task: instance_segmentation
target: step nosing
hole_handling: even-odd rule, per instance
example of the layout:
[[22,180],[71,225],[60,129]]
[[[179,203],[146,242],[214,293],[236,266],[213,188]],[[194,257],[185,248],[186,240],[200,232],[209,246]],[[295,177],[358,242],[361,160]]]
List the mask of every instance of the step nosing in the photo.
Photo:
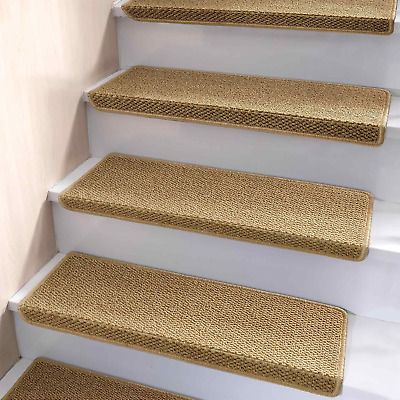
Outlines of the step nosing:
[[358,144],[377,146],[383,144],[390,106],[391,93],[383,89],[319,82],[237,75],[186,70],[137,66],[130,69],[89,92],[89,100],[96,110],[125,113],[143,116],[260,130],[261,131],[307,136],[314,138],[337,140]]
[[62,206],[73,211],[195,232],[324,255],[358,261],[364,259],[368,252],[373,202],[373,198],[368,192],[328,185],[201,166],[157,160],[120,154],[111,154],[102,160],[86,174],[59,195],[59,201]]
[[[182,215],[162,212],[162,211],[154,209],[151,210],[142,208],[134,208],[139,212],[147,212],[161,216],[165,216],[167,220],[169,217],[174,218],[188,218],[194,221],[201,221],[205,223],[212,224],[223,224],[227,226],[231,226],[235,228],[242,229],[246,230],[247,229],[251,230],[255,232],[263,232],[263,229],[253,225],[228,224],[223,220],[209,219],[199,218],[195,218],[188,215]],[[340,241],[328,240],[322,237],[314,237],[298,234],[300,235],[291,235],[301,239],[313,239],[317,241],[321,239],[321,242],[328,242],[334,245],[346,245],[350,247],[354,247],[354,244],[344,241]],[[86,201],[80,198],[76,198],[72,201],[79,201],[83,204],[91,205],[96,204],[100,206],[105,204],[115,206],[119,208],[123,208],[125,204],[109,203],[103,203],[103,202],[94,200]],[[279,234],[283,236],[290,235],[290,232],[280,231],[271,231],[272,234]],[[134,221],[139,222],[143,222],[139,218]],[[63,202],[61,203],[68,207],[68,203]],[[86,209],[82,206],[81,210],[83,211]],[[172,224],[167,227],[174,227],[174,225]],[[359,246],[355,246],[356,248],[361,247]],[[102,215],[101,213],[96,215]]]
[[[309,120],[319,122],[336,122],[345,123],[357,127],[375,127],[377,126],[371,123],[353,122],[345,120],[339,120],[327,118],[305,117],[301,115],[294,114],[280,113],[269,113],[248,108],[239,108],[218,106],[198,103],[194,105],[201,107],[210,107],[214,108],[228,111],[249,112],[256,113],[262,115],[274,115],[291,118],[305,120]],[[102,108],[97,105],[95,99],[91,95],[92,92],[96,91],[96,96],[112,97],[116,99],[124,98],[125,99],[132,99],[132,97],[126,95],[114,94],[101,93],[97,92],[97,89],[92,89],[89,93],[91,103],[93,107],[101,111],[107,110],[107,108]],[[135,100],[142,101],[157,102],[161,104],[178,104],[184,106],[188,106],[193,105],[193,103],[189,103],[165,100],[159,100],[148,98],[134,97]]]
[[[202,346],[193,342],[178,340],[171,336],[165,336],[157,335],[149,331],[130,330],[126,328],[122,328],[110,322],[104,322],[100,320],[84,318],[76,314],[68,313],[62,313],[56,310],[47,309],[45,306],[39,307],[21,304],[18,308],[18,312],[26,322],[40,326],[46,326],[51,329],[59,329],[48,323],[35,322],[27,316],[33,312],[37,315],[39,314],[49,316],[55,316],[64,320],[68,320],[71,324],[78,323],[91,323],[108,329],[126,333],[132,333],[140,335],[146,338],[155,339],[160,339],[166,342],[177,345],[182,343],[187,346],[201,349],[206,351],[223,353],[242,358],[247,360],[261,362],[268,362],[268,360],[247,355],[244,353],[227,351],[220,347]],[[207,282],[215,282],[225,286],[240,288],[240,285],[228,284],[221,281],[216,281],[168,271],[169,274],[191,278]],[[302,302],[319,305],[320,303],[290,296],[274,293],[275,296],[284,299],[296,299]],[[329,305],[329,307],[346,315],[346,312],[341,308]],[[310,368],[299,368],[299,371],[305,371],[311,373],[315,373]],[[333,374],[317,372],[318,375],[334,377]],[[260,293],[265,293],[265,291],[259,289],[247,288]],[[279,363],[283,367],[292,368],[291,364]],[[147,269],[152,270],[161,271],[163,270],[148,267]],[[82,333],[82,336],[90,337],[91,335]],[[67,332],[70,330],[58,328],[62,331]],[[86,254],[82,253],[78,256],[86,256]],[[70,253],[67,257],[74,257]],[[41,316],[37,320],[42,320]]]
[[327,3],[323,1],[311,3],[304,0],[297,2],[296,6],[287,1],[283,2],[235,1],[207,1],[197,4],[183,0],[164,1],[158,0],[130,0],[121,7],[123,11],[128,17],[142,21],[203,24],[228,25],[315,30],[383,34],[393,34],[394,24],[396,16],[396,0],[387,1],[384,5],[380,2],[372,1],[367,9],[363,3],[358,4],[354,1],[352,5],[336,2]]
[[[50,329],[59,330],[65,332],[71,332],[71,330],[67,328],[58,328],[51,325],[39,322],[35,322],[31,319],[26,317],[29,313],[36,312],[43,313],[43,315],[61,317],[67,319],[73,324],[77,322],[83,322],[92,323],[111,330],[127,333],[127,334],[132,333],[142,336],[147,339],[158,339],[174,345],[184,344],[186,346],[191,347],[210,352],[217,353],[226,354],[244,359],[244,360],[265,363],[269,363],[268,361],[262,358],[252,357],[240,352],[229,352],[219,347],[203,346],[197,344],[193,342],[178,341],[176,338],[157,335],[150,332],[140,331],[135,330],[123,329],[111,323],[103,323],[102,321],[91,319],[81,318],[72,314],[65,314],[39,307],[24,306],[18,309],[18,310],[23,319],[28,323],[39,326],[46,326]],[[302,371],[326,377],[335,377],[334,374],[315,372],[311,369],[307,368],[299,368],[298,371]],[[293,368],[290,364],[280,363],[278,364],[285,368]],[[92,337],[91,334],[80,333],[84,337]],[[133,345],[131,346],[140,349],[141,347],[137,345]],[[283,297],[291,297],[289,296],[280,296]]]
[[46,399],[93,400],[190,400],[189,398],[159,389],[153,388],[126,380],[110,376],[41,357],[34,360],[28,368],[5,396],[3,400],[26,400],[34,398]]
[[121,262],[78,253],[68,254],[42,283],[24,299],[19,308],[21,315],[27,322],[44,327],[155,353],[209,367],[249,376],[320,394],[334,395],[342,383],[347,325],[347,315],[344,310],[319,303],[244,287]]

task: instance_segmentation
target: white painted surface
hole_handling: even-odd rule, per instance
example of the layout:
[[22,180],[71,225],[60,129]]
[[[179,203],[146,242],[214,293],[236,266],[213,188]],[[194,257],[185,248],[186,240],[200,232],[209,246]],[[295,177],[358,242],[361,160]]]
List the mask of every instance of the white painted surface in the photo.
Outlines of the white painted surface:
[[120,17],[125,16],[125,14],[122,10],[122,5],[128,0],[114,0],[112,10],[114,16],[116,17]]
[[62,180],[55,185],[48,193],[47,200],[50,201],[58,201],[58,196],[66,189],[86,173],[100,161],[100,158],[89,158],[75,169]]
[[117,1],[115,5],[114,5],[112,10],[114,18],[115,17],[126,17],[126,15],[123,11],[122,9],[122,5],[124,2],[124,0],[119,0],[121,1]]
[[175,161],[186,162],[284,177],[345,186],[366,190],[374,194],[379,199],[400,203],[400,185],[396,183],[400,174],[400,98],[393,99],[385,142],[380,146],[374,147],[320,139],[308,138],[300,136],[269,133],[211,125],[172,121],[121,114],[96,111],[89,104],[87,111],[91,156],[102,157],[111,152],[120,152]]
[[40,284],[43,280],[58,264],[63,258],[66,255],[62,253],[57,253],[54,257],[33,276],[31,280],[30,280],[16,293],[11,298],[8,303],[8,309],[15,312],[17,311],[18,304],[31,292]]
[[400,94],[400,29],[397,21],[395,33],[388,36],[345,33],[239,27],[139,22],[128,18],[117,18],[120,64],[122,68],[140,64],[238,73],[347,83],[388,88]]
[[21,376],[27,369],[31,365],[32,361],[25,358],[21,358],[13,367],[0,381],[0,398],[2,398],[6,395]]
[[[229,373],[219,371],[157,355],[68,334],[32,326],[21,320],[15,312],[15,319],[19,346],[22,356],[31,359],[42,356],[111,375],[131,380],[205,400],[281,399],[290,400],[313,400],[321,397],[261,381]],[[400,325],[350,315],[346,359],[344,390],[340,398],[351,400],[366,400],[399,399],[400,389],[397,384],[397,375],[400,368]],[[15,310],[18,303],[29,291],[31,284],[20,292],[20,296],[14,303],[10,303],[11,309]],[[55,265],[60,255],[49,264]]]

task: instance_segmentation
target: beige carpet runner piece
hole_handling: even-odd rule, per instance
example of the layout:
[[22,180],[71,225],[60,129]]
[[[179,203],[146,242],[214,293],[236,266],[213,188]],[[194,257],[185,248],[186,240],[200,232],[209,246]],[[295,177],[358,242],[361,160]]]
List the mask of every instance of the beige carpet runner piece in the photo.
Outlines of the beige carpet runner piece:
[[115,154],[111,154],[101,161],[89,172],[60,195],[59,200],[64,207],[70,210],[159,225],[293,249],[353,260],[361,260],[367,256],[373,199],[369,193],[340,187],[204,167]]
[[264,27],[308,29],[358,32],[380,34],[389,34],[393,32],[397,0],[253,0],[203,0],[199,1],[189,0],[131,0],[121,7],[129,17],[139,20],[159,22],[192,23],[196,24],[239,25]]
[[301,389],[306,391],[333,396],[339,393],[342,385],[347,325],[347,314],[342,310],[331,306],[257,290],[99,258],[82,254],[74,253],[65,257],[60,264],[47,278],[20,306],[19,311],[26,321],[37,325],[136,348],[180,359]]
[[89,371],[44,359],[36,359],[3,400],[189,400],[188,398],[169,393],[126,381],[102,375]]
[[390,102],[390,93],[381,89],[303,81],[276,79],[205,72],[147,67],[134,67],[89,93],[89,98],[93,106],[99,110],[129,113],[153,117],[199,122],[293,134],[329,139],[333,139],[369,145],[378,145],[383,143]]

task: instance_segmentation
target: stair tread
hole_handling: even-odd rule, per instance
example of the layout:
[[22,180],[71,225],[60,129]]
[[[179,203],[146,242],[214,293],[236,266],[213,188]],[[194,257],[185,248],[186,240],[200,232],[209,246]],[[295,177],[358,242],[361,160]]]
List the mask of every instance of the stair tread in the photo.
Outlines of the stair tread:
[[189,400],[188,398],[115,378],[103,375],[90,371],[49,360],[40,358],[35,360],[16,383],[3,400],[31,400],[35,399],[56,400],[64,399],[73,400]]
[[339,392],[343,379],[344,353],[347,325],[347,314],[341,309],[313,302],[223,283],[71,252],[33,293],[20,304],[19,311],[28,322],[38,325],[126,345],[219,369],[263,379],[317,393],[334,395]]
[[200,2],[195,2],[191,0],[130,0],[121,7],[128,16],[137,20],[184,23],[217,24],[294,28],[374,33],[379,34],[389,34],[393,32],[394,22],[396,14],[396,0],[383,1],[379,0],[334,0],[328,2],[324,0],[300,0],[295,2],[286,0],[271,1],[265,0],[204,0]]
[[363,144],[376,145],[383,143],[389,110],[390,93],[382,89],[306,81],[259,77],[163,68],[141,67],[132,68],[89,92],[89,99],[95,108],[105,111],[125,112],[134,114],[247,128],[346,141]]
[[366,257],[368,250],[373,198],[366,192],[333,186],[233,171],[116,154],[110,154],[61,194],[59,200],[62,206],[71,210],[159,225],[270,245],[353,260],[361,260]]

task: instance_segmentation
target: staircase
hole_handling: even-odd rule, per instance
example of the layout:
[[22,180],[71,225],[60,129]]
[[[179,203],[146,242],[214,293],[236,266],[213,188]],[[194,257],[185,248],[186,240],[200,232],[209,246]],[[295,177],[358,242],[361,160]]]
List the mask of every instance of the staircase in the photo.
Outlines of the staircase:
[[112,10],[118,26],[120,70],[85,91],[91,157],[49,191],[59,253],[8,302],[14,316],[21,359],[0,383],[0,397],[9,400],[46,399],[225,400],[262,399],[309,400],[326,396],[352,400],[400,400],[397,382],[400,371],[400,77],[400,30],[395,0],[321,1],[262,1],[118,0]]

